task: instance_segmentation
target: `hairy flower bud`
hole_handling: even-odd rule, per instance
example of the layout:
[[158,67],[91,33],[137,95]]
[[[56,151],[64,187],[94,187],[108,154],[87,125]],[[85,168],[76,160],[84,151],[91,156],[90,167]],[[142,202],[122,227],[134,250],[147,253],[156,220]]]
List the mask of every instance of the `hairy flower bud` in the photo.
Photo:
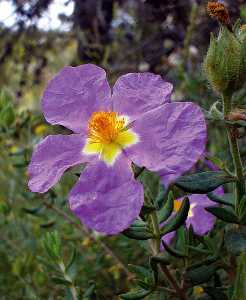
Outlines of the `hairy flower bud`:
[[242,87],[246,79],[246,50],[245,41],[243,44],[242,42],[239,37],[238,37],[225,26],[222,26],[219,35],[217,39],[212,34],[208,51],[204,61],[204,69],[207,77],[214,90],[220,93],[228,92],[228,91],[232,93],[238,89]]

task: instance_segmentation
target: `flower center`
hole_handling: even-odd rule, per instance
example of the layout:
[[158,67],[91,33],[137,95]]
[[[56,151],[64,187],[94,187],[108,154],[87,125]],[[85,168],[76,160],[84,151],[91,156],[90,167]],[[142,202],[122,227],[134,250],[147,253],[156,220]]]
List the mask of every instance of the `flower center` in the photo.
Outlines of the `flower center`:
[[128,118],[123,116],[119,116],[116,112],[108,112],[100,111],[93,113],[88,123],[88,137],[85,145],[82,152],[87,155],[98,155],[99,159],[104,161],[107,164],[112,166],[122,151],[122,150],[135,144],[139,142],[139,138],[137,134],[133,131],[131,126],[127,123]]
[[115,112],[97,112],[93,113],[90,119],[88,124],[88,128],[89,132],[88,137],[91,141],[91,142],[98,143],[109,144],[115,141],[122,130],[124,130],[125,124],[126,123],[124,118],[117,116],[119,115]]

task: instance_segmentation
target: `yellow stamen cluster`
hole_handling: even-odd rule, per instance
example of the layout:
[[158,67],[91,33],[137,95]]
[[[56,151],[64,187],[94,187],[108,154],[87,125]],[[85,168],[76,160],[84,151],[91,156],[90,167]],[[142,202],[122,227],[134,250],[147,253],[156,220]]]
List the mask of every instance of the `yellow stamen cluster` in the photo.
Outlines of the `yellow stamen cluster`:
[[210,16],[217,19],[219,21],[223,24],[226,25],[228,25],[230,22],[229,12],[228,11],[224,4],[217,2],[208,2],[207,7],[207,11]]
[[89,131],[88,136],[89,138],[92,143],[96,143],[109,144],[116,140],[120,132],[124,129],[125,125],[125,119],[123,118],[119,118],[119,116],[114,112],[97,112],[93,113],[90,120],[89,119],[88,128]]

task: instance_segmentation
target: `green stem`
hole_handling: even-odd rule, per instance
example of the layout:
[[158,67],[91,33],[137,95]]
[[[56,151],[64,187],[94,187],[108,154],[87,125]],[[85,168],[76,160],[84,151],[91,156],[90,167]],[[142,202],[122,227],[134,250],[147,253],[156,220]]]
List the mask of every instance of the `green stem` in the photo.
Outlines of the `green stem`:
[[[161,238],[158,219],[156,212],[157,211],[155,211],[150,214],[150,216],[152,225],[155,238],[151,240],[151,249],[154,255],[157,255],[160,251],[160,246]],[[188,300],[186,296],[185,291],[181,288],[180,287],[175,278],[170,271],[167,266],[163,265],[161,265],[160,268],[161,270],[165,275],[169,282],[176,292],[177,296],[181,299],[179,300]]]
[[156,255],[160,252],[160,243],[161,239],[159,227],[159,224],[156,212],[155,211],[150,214],[150,216],[151,220],[154,234],[155,236],[155,238],[151,240],[152,248],[152,250],[155,256]]
[[[232,125],[227,124],[226,127],[227,134],[230,148],[230,152],[233,160],[233,163],[237,179],[235,186],[235,190],[236,198],[235,209],[237,213],[240,200],[245,193],[245,182],[243,172],[243,167],[239,148],[238,143],[237,137],[235,133],[234,128]],[[223,97],[223,102],[224,118],[228,117],[227,116],[231,111],[231,95],[229,94],[224,94]]]
[[67,275],[65,266],[63,262],[60,262],[59,265],[61,271],[64,277],[67,281],[71,282],[70,286],[69,287],[70,293],[71,291],[72,299],[74,300],[78,300],[77,292],[72,280],[68,274]]

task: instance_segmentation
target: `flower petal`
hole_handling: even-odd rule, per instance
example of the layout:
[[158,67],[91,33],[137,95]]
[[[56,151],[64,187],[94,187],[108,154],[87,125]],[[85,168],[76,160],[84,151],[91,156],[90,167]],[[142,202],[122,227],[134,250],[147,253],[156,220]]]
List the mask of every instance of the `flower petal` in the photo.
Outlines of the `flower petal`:
[[101,161],[88,165],[80,177],[78,182],[71,191],[69,199],[71,209],[83,223],[90,228],[109,235],[119,233],[128,227],[138,216],[142,207],[144,198],[142,185],[134,179],[130,166],[130,164],[122,154],[116,161],[112,168]]
[[[174,238],[176,234],[176,231],[171,231],[173,232],[170,232],[163,236],[162,239],[167,245],[170,245]],[[161,251],[165,250],[164,249],[163,245],[161,243]]]
[[50,81],[44,93],[42,101],[42,108],[45,118],[49,123],[62,125],[70,129],[75,132],[81,132],[88,120],[92,112],[100,110],[108,110],[111,104],[110,103],[111,93],[109,85],[106,78],[106,74],[103,69],[91,64],[87,64],[76,67],[70,67],[72,66],[65,67]]
[[[214,216],[205,210],[204,206],[198,205],[192,209],[192,216],[187,218],[186,223],[186,227],[189,228],[191,224],[194,232],[198,235],[204,235],[206,234],[213,229],[216,219]],[[201,196],[205,196],[203,195],[198,195]],[[194,196],[196,195],[191,195]]]
[[88,157],[82,154],[82,149],[85,143],[85,136],[78,134],[72,134],[70,135],[52,135],[48,136],[37,145],[33,153],[32,158],[30,164],[28,168],[29,180],[28,184],[31,191],[43,193],[56,184],[64,172],[70,167],[80,163],[88,161]]
[[150,170],[158,172],[161,176],[164,184],[167,185],[192,167],[204,152],[206,141],[206,123],[201,109],[195,104],[187,102],[166,103],[161,107],[151,111],[138,118],[134,123],[132,130],[138,134],[140,142],[124,151],[133,162],[140,166],[144,166]]
[[116,82],[113,88],[113,104],[114,110],[121,114],[125,114],[129,116],[133,119],[140,115],[161,105],[170,100],[170,96],[173,88],[172,84],[163,80],[159,75],[155,75],[151,73],[130,73],[120,77]]

